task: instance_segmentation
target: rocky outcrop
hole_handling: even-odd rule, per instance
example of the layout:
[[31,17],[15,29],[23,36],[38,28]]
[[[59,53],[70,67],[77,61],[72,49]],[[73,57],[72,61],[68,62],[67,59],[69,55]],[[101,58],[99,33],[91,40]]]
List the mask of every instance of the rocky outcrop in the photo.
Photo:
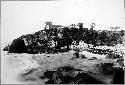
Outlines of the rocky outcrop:
[[[84,28],[79,28],[81,29],[70,27],[72,28],[67,27],[63,27],[63,29],[52,28],[52,29],[41,30],[32,34],[22,35],[22,36],[18,38],[13,40],[11,45],[5,47],[4,50],[4,51],[8,51],[14,53],[20,53],[24,52],[33,54],[42,53],[52,53],[62,51],[61,47],[62,47],[66,46],[68,50],[67,51],[70,49],[70,46],[74,40],[75,41],[78,43],[79,43],[79,49],[83,49],[87,50],[88,46],[91,48],[92,47],[98,45],[98,41],[100,41],[101,44],[99,45],[109,45],[113,46],[114,44],[111,44],[115,42],[115,45],[119,42],[116,41],[121,38],[118,38],[121,36],[120,33],[114,33],[110,34],[110,31],[105,32],[105,31],[100,32],[102,33],[98,33],[98,31],[92,30],[86,30],[85,32]],[[90,46],[87,44],[92,44],[92,46]],[[112,37],[108,36],[109,33]],[[13,46],[15,45],[21,45],[19,46]],[[84,43],[82,42],[79,41],[84,41]],[[84,30],[81,30],[82,29]],[[19,52],[20,51],[22,52]]]

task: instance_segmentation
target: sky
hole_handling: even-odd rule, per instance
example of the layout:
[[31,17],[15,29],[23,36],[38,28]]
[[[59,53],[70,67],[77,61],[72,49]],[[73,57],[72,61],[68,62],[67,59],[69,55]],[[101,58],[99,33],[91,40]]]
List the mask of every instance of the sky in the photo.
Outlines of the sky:
[[42,29],[44,29],[45,25],[45,21],[51,21],[54,23],[52,24],[61,25],[67,26],[71,24],[84,23],[83,26],[89,28],[91,23],[96,23],[96,25],[94,29],[99,30],[110,30],[110,27],[112,27],[118,26],[122,29],[124,29],[125,27],[123,18],[125,18],[124,13],[124,0],[57,0],[50,1],[46,0],[48,1],[1,1],[1,42],[11,42],[12,40],[17,38],[25,34],[33,33]]

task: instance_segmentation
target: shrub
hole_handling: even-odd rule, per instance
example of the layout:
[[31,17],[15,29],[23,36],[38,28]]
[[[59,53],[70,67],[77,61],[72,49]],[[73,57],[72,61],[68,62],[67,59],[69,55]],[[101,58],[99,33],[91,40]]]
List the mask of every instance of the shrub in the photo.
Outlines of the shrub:
[[15,39],[9,47],[9,53],[25,53],[27,49],[27,47],[25,45],[24,40],[20,39]]

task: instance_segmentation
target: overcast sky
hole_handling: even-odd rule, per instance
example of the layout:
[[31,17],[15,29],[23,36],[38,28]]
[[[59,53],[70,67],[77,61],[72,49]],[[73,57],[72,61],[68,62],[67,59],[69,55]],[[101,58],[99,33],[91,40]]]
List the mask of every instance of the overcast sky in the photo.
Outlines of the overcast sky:
[[88,27],[89,28],[91,23],[96,23],[96,25],[95,29],[103,29],[107,30],[112,26],[118,26],[122,29],[124,29],[125,27],[123,23],[125,23],[123,20],[124,16],[124,0],[60,0],[56,1],[2,1],[1,4],[1,32],[2,36],[1,41],[4,42],[9,42],[18,37],[24,34],[27,34],[35,32],[40,30],[44,28],[45,24],[45,21],[52,21],[54,25],[55,24],[64,25],[76,24],[82,22],[84,23],[84,27]]

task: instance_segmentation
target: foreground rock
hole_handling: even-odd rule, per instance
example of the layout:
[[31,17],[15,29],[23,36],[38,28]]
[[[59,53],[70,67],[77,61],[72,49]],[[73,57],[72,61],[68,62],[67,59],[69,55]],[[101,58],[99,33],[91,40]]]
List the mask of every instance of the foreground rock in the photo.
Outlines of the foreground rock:
[[[90,72],[86,72],[80,69],[77,69],[73,67],[69,66],[62,66],[64,67],[60,67],[55,70],[48,70],[43,73],[39,73],[41,72],[37,70],[39,69],[33,69],[22,75],[25,79],[25,81],[36,81],[40,80],[41,81],[45,80],[45,84],[105,84],[109,83],[110,84],[123,84],[124,82],[124,73],[123,69],[119,69],[117,68],[113,73],[112,71],[112,75],[110,74],[111,75],[107,74],[109,75],[99,74],[92,73]],[[121,80],[116,80],[118,78]]]
[[49,79],[46,83],[47,84],[102,84],[102,82],[90,76],[86,73],[82,72],[82,70],[73,68],[74,67],[67,66],[63,66],[65,67],[61,67],[56,70],[58,71],[52,72],[53,71],[48,71],[44,73],[44,76]]

